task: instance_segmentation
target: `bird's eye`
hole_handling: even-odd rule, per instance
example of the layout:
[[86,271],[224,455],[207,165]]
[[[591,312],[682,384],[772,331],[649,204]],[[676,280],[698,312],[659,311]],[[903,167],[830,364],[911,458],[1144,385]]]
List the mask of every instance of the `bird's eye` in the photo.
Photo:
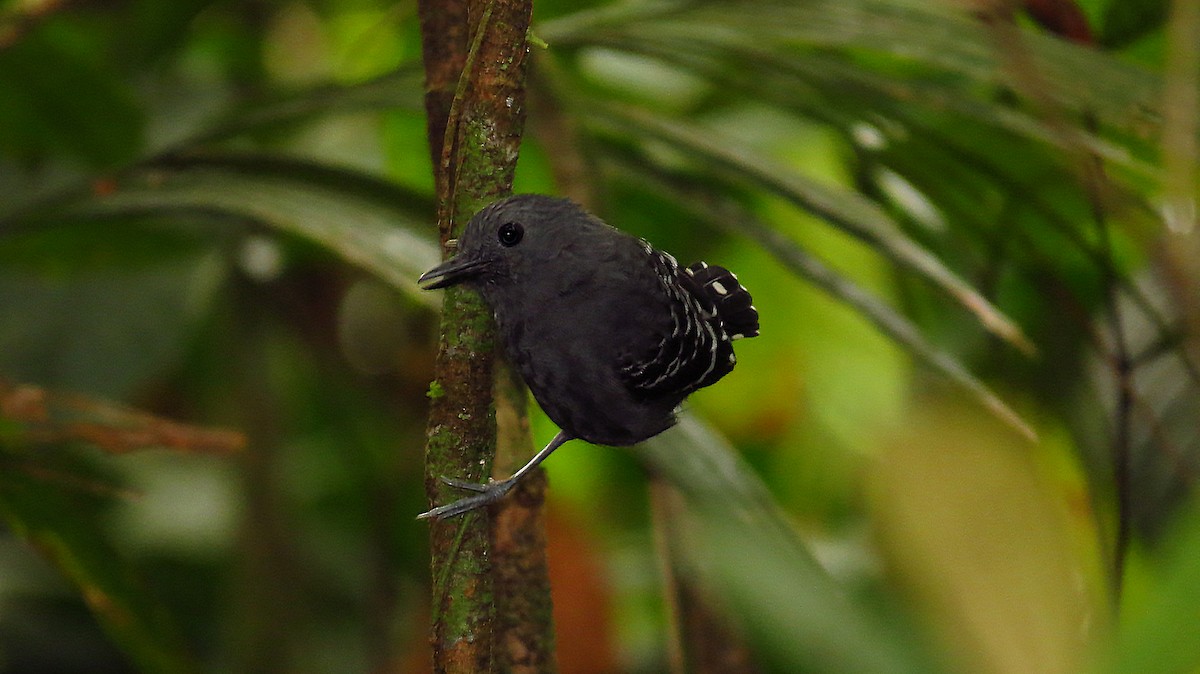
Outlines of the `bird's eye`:
[[511,247],[516,245],[522,240],[524,232],[522,225],[514,222],[508,222],[501,225],[498,230],[498,239],[501,244],[506,247]]

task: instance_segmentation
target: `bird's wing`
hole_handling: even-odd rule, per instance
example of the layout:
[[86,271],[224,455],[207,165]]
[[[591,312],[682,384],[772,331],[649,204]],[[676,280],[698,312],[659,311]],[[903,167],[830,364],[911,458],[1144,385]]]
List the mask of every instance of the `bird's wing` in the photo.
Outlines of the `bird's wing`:
[[[681,271],[674,257],[646,246],[658,282],[657,293],[661,293],[669,309],[670,323],[661,333],[648,335],[644,343],[632,346],[619,371],[623,384],[638,397],[647,399],[671,394],[682,397],[695,390],[713,383],[732,370],[735,361],[730,337],[718,313],[718,305],[712,298],[711,288],[697,281],[696,274],[712,267],[696,265]],[[754,329],[757,333],[756,314]]]
[[697,262],[684,270],[686,285],[696,294],[714,306],[720,322],[732,341],[744,338],[756,337],[759,333],[759,317],[749,292],[739,281],[736,275],[723,267]]

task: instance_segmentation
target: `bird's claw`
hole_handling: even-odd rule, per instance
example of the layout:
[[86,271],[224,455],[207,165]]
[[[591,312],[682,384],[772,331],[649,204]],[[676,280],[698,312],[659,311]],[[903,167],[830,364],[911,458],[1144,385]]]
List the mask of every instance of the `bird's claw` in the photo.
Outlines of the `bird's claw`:
[[442,520],[464,514],[472,510],[489,505],[503,498],[512,487],[513,481],[508,480],[500,481],[490,481],[486,484],[474,483],[445,477],[441,477],[442,482],[452,487],[475,492],[476,493],[444,505],[436,507],[417,516],[417,519]]
[[477,492],[478,493],[485,493],[491,485],[495,484],[495,481],[490,479],[488,483],[476,483],[443,476],[439,479],[446,485],[459,489]]

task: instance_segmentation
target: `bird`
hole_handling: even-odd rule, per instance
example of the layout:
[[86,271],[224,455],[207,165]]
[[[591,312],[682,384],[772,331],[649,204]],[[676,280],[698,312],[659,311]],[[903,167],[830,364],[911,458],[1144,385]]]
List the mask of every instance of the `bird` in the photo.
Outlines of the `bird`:
[[444,483],[474,493],[421,514],[418,518],[436,520],[457,516],[497,501],[563,443],[575,439],[610,446],[631,446],[673,427],[679,407],[688,395],[725,377],[736,366],[733,341],[759,335],[759,319],[750,294],[727,268],[700,262],[682,268],[671,255],[602,221],[569,199],[537,194],[517,194],[488,204],[472,217],[454,246],[458,253],[419,277],[419,286],[430,291],[462,283],[477,290],[493,313],[502,348],[546,415],[561,429],[547,445],[509,478],[480,484],[443,476]]

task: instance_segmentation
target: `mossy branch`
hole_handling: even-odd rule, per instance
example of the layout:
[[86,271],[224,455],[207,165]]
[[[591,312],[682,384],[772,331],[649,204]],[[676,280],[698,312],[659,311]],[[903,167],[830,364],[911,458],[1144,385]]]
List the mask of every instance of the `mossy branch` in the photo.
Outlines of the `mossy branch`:
[[[483,205],[510,192],[523,129],[526,41],[532,6],[527,0],[426,0],[419,3],[426,77],[427,130],[437,189],[439,233],[443,246],[460,232],[467,219]],[[481,511],[431,525],[431,561],[433,584],[432,663],[436,672],[554,671],[540,510],[540,481],[488,512]],[[432,503],[444,503],[460,496],[440,481],[443,475],[479,481],[489,476],[497,445],[496,410],[493,401],[495,332],[490,313],[476,293],[468,289],[451,288],[445,294],[440,343],[432,388],[441,394],[431,398],[426,459],[426,489]],[[529,446],[523,407],[512,403],[511,385],[501,386],[506,437],[515,437]],[[512,502],[526,508],[530,492],[536,497],[533,517],[521,517],[518,525],[505,515]],[[528,611],[511,605],[513,599],[531,592],[540,597]],[[522,635],[524,659],[513,657],[508,644],[516,633]],[[501,543],[522,540],[518,550]],[[520,526],[529,535],[518,535],[511,527]],[[498,625],[497,613],[506,618]]]

